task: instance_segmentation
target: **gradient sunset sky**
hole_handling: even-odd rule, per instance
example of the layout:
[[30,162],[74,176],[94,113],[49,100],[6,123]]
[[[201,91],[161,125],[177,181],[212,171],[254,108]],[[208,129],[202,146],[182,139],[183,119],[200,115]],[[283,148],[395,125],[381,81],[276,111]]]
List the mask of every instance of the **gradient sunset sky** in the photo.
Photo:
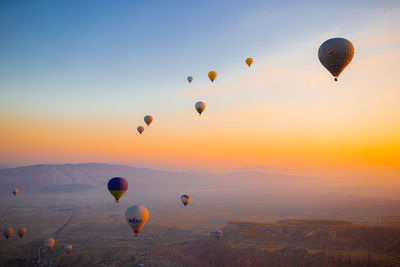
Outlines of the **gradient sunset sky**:
[[[184,166],[224,167],[268,166],[279,168],[314,169],[345,169],[398,174],[400,169],[400,1],[104,1],[19,1],[5,0],[0,2],[0,164],[21,164],[108,161],[165,164]],[[320,44],[331,37],[342,37],[350,40],[355,46],[355,57],[336,83],[316,57]],[[154,115],[154,123],[139,136],[135,127],[144,124],[143,115]],[[200,100],[206,102],[207,108],[200,118],[193,105]],[[206,75],[212,69],[219,74],[213,85]],[[250,69],[244,63],[245,57],[254,57],[254,64]],[[195,77],[191,85],[185,80],[188,75]]]

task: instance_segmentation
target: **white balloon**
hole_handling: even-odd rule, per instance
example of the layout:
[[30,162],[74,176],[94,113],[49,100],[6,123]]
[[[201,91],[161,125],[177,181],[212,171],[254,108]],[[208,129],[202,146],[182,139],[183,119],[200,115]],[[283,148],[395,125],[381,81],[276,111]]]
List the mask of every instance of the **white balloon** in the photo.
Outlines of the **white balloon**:
[[149,217],[149,212],[147,208],[143,206],[142,206],[135,205],[128,208],[125,213],[126,220],[128,224],[136,235],[139,233],[142,228],[146,223]]

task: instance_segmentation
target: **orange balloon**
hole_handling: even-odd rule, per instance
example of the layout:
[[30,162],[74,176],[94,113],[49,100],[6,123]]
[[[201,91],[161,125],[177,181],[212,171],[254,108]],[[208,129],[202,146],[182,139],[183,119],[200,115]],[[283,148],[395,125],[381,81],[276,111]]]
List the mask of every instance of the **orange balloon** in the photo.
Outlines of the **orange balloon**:
[[210,71],[208,74],[209,79],[213,82],[216,78],[217,77],[217,73],[214,71]]

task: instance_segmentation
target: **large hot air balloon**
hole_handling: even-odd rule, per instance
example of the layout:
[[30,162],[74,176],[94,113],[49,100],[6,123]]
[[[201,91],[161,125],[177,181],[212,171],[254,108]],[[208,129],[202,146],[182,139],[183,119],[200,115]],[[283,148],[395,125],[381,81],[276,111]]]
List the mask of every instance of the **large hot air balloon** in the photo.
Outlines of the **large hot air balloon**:
[[70,244],[66,244],[64,247],[64,251],[67,253],[65,254],[69,254],[72,250],[72,245]]
[[208,74],[209,79],[213,82],[216,78],[217,77],[217,73],[214,71],[210,71]]
[[139,126],[138,125],[137,130],[141,135],[143,133],[144,129],[144,127],[143,126]]
[[136,235],[138,235],[143,226],[145,225],[149,217],[149,212],[147,208],[143,206],[139,206],[135,205],[128,208],[125,213],[126,220],[129,225],[135,234]]
[[322,64],[334,77],[336,82],[338,77],[351,61],[354,55],[354,48],[353,44],[349,41],[343,38],[333,38],[326,41],[321,45],[319,49],[318,54],[319,59]]
[[126,179],[121,177],[115,177],[111,179],[110,179],[108,183],[108,189],[110,192],[114,197],[116,201],[116,203],[119,203],[119,199],[124,195],[128,188],[128,183]]
[[12,236],[13,232],[13,229],[9,227],[4,227],[3,230],[3,234],[7,240],[8,239]]
[[190,84],[193,80],[193,77],[192,76],[188,76],[187,79]]
[[220,230],[218,230],[214,232],[214,234],[217,239],[217,240],[221,240],[222,236],[223,236],[223,232]]
[[195,108],[199,114],[200,116],[205,109],[206,107],[206,104],[204,102],[200,101],[195,104]]
[[144,118],[144,120],[148,127],[152,122],[153,120],[153,117],[149,115],[146,115]]
[[26,234],[27,230],[25,227],[21,227],[17,229],[17,233],[21,238]]
[[251,58],[247,58],[245,61],[248,66],[250,67],[253,63],[253,59]]
[[16,196],[19,192],[19,190],[18,189],[14,189],[13,191],[13,195]]
[[191,199],[191,197],[189,195],[185,194],[180,197],[180,198],[185,207],[188,205]]
[[49,251],[55,244],[55,240],[52,238],[48,238],[44,240],[43,245],[43,246],[48,248]]

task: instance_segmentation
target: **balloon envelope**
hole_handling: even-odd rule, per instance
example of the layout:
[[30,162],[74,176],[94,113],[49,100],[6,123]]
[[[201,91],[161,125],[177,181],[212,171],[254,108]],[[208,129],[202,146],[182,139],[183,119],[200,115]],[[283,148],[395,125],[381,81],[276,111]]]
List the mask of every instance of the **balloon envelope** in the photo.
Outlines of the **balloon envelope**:
[[215,233],[215,238],[216,236],[217,240],[221,240],[222,236],[223,236],[223,232],[221,230],[217,230]]
[[64,251],[68,254],[72,251],[72,245],[68,244],[67,243],[64,247]]
[[18,227],[17,233],[21,238],[26,234],[27,230],[25,227],[20,227],[19,229]]
[[204,102],[200,101],[195,104],[195,108],[199,114],[200,116],[205,109],[206,105]]
[[44,247],[47,247],[49,251],[55,244],[55,240],[52,238],[48,238],[46,239],[45,239],[43,243]]
[[144,120],[148,127],[152,122],[153,120],[153,117],[149,115],[146,115],[144,118]]
[[147,208],[143,206],[139,205],[135,205],[128,208],[125,213],[125,217],[128,224],[136,235],[139,233],[142,228],[146,223],[149,217],[149,212]]
[[213,82],[216,78],[217,77],[217,73],[214,71],[210,71],[208,74],[209,79]]
[[324,42],[320,47],[318,52],[318,56],[321,63],[335,78],[335,81],[337,81],[337,78],[341,73],[350,63],[354,55],[354,48],[353,44],[349,41],[343,38],[333,38]]
[[8,239],[12,236],[13,232],[13,229],[9,227],[4,227],[3,230],[3,234],[7,240]]
[[185,207],[188,205],[191,199],[191,197],[189,195],[185,194],[180,197],[180,198]]
[[115,177],[111,179],[110,179],[108,183],[108,189],[110,192],[114,197],[117,203],[119,203],[119,199],[124,195],[128,188],[128,183],[126,179],[122,177]]
[[143,133],[144,129],[144,127],[143,126],[139,126],[138,125],[137,130],[141,135]]
[[250,67],[253,63],[253,59],[251,58],[247,58],[245,61],[248,66]]
[[193,80],[193,77],[192,76],[188,76],[187,79],[190,84]]

